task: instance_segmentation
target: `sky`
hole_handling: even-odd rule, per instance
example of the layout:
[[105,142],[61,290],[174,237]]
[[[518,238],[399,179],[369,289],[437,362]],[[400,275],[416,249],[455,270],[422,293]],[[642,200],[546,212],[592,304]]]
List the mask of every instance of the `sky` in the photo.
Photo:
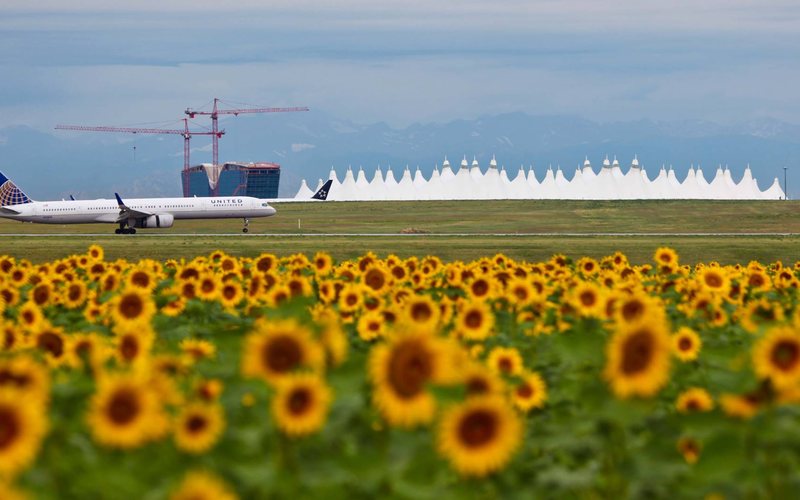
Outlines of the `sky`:
[[793,0],[756,1],[732,0],[649,2],[613,0],[476,1],[472,0],[340,1],[286,0],[225,2],[221,0],[133,1],[75,0],[68,3],[58,0],[3,0],[0,13],[0,128],[24,124],[45,131],[60,123],[95,125],[139,125],[175,122],[187,107],[201,108],[216,97],[245,106],[302,106],[356,123],[385,122],[394,127],[519,111],[534,114],[571,114],[602,122],[630,120],[707,120],[727,124],[768,117],[800,124],[800,3]]

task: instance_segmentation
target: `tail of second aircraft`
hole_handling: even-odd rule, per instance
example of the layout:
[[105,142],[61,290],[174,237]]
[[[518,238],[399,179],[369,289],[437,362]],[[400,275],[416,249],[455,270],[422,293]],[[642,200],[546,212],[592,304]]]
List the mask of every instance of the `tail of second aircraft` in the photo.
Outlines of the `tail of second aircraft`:
[[23,192],[9,179],[0,171],[0,206],[10,206],[28,203],[33,201]]
[[322,201],[326,200],[330,190],[332,183],[332,179],[329,179],[312,197],[312,199],[320,200]]

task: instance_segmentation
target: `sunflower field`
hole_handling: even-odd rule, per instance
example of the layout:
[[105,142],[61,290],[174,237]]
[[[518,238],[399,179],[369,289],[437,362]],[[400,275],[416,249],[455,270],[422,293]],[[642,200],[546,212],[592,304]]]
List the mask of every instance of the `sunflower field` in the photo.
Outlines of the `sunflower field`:
[[752,497],[791,498],[800,490],[800,264],[762,263],[722,266],[714,262],[682,265],[673,249],[657,248],[651,264],[632,265],[621,252],[598,260],[557,255],[544,262],[515,261],[500,253],[470,262],[444,262],[434,256],[404,258],[369,254],[337,263],[326,253],[238,258],[219,251],[187,261],[109,261],[95,244],[87,252],[42,264],[0,255],[0,498],[359,498],[654,497],[729,498]]

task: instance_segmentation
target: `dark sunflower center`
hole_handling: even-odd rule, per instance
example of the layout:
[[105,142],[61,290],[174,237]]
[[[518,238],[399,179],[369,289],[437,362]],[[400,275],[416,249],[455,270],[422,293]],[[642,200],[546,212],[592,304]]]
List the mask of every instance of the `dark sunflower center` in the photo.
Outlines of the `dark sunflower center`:
[[79,285],[71,285],[68,290],[68,297],[70,301],[76,301],[80,299],[81,297],[81,289]]
[[57,358],[63,354],[64,348],[64,343],[61,337],[57,334],[50,332],[46,332],[37,336],[37,346]]
[[139,317],[142,313],[144,309],[144,305],[141,298],[137,295],[133,294],[129,294],[124,296],[120,303],[119,310],[122,316],[127,319],[134,319]]
[[477,329],[482,325],[483,321],[483,316],[481,312],[476,310],[472,310],[467,313],[465,317],[465,324],[468,328],[473,329]]
[[29,375],[25,374],[20,374],[14,373],[7,369],[2,369],[0,372],[0,386],[5,386],[12,385],[20,388],[24,388],[30,385],[31,379]]
[[695,398],[690,398],[686,404],[687,411],[688,410],[693,411],[697,411],[701,409],[701,406],[699,401]]
[[708,273],[705,277],[705,281],[708,286],[714,288],[720,288],[723,282],[721,277],[715,273]]
[[345,298],[345,303],[349,306],[354,306],[358,301],[358,297],[356,294],[350,293]]
[[385,282],[385,278],[383,272],[377,269],[370,269],[364,277],[364,282],[366,285],[374,290],[380,290],[384,286]]
[[765,282],[764,277],[759,274],[755,274],[750,276],[748,282],[750,286],[758,287],[762,286]]
[[474,282],[471,287],[474,295],[481,297],[487,294],[489,290],[488,282],[482,279],[479,279]]
[[636,300],[632,300],[626,302],[621,309],[621,313],[623,317],[626,321],[630,321],[639,317],[643,314],[644,310],[644,305],[640,301]]
[[205,416],[196,414],[189,417],[186,422],[186,429],[189,433],[194,434],[198,434],[207,428],[208,422]]
[[188,282],[183,284],[182,290],[182,294],[185,298],[190,299],[195,298],[196,294],[195,286],[193,282]]
[[393,276],[398,279],[402,279],[405,277],[406,273],[405,268],[402,268],[404,267],[397,265],[399,266],[394,266],[391,271]]
[[518,286],[513,289],[513,293],[516,297],[519,300],[525,301],[528,297],[528,291],[525,287],[521,286]]
[[671,263],[672,259],[672,255],[666,252],[662,252],[659,257],[659,260],[664,263],[669,264],[667,263]]
[[107,407],[107,413],[110,420],[117,425],[127,425],[136,419],[140,412],[140,405],[135,393],[127,389],[122,389],[117,391],[111,398]]
[[488,410],[478,409],[469,413],[462,419],[458,428],[458,436],[461,443],[469,448],[478,448],[488,444],[495,438],[498,430],[498,420],[496,415]]
[[420,302],[412,305],[411,310],[411,316],[415,321],[420,322],[426,322],[433,316],[433,312],[429,304]]
[[433,368],[429,353],[418,341],[407,341],[394,348],[389,361],[389,382],[393,389],[400,397],[410,399],[423,390],[424,385],[432,376]]
[[263,350],[262,355],[263,362],[272,372],[283,373],[293,370],[302,362],[302,351],[296,340],[287,336],[280,336],[267,343]]
[[137,339],[130,335],[125,335],[122,339],[120,346],[120,353],[125,361],[129,361],[134,360],[139,352],[139,343]]
[[794,368],[800,360],[800,346],[795,342],[787,340],[784,340],[777,343],[772,349],[771,358],[772,363],[781,370],[788,371]]
[[627,338],[623,344],[621,369],[624,374],[630,376],[635,375],[647,369],[652,360],[654,347],[652,335],[647,331],[640,331]]
[[3,450],[13,444],[21,432],[21,424],[18,416],[12,409],[5,407],[0,407],[0,450]]
[[473,377],[468,380],[466,386],[467,393],[471,395],[476,395],[485,394],[489,392],[490,387],[488,382],[484,378],[480,377]]
[[693,343],[691,339],[687,337],[683,337],[679,339],[678,346],[679,350],[684,351],[688,351],[692,349],[693,345]]
[[215,288],[215,283],[211,280],[204,280],[201,284],[201,290],[205,293],[209,293],[213,292]]
[[257,261],[257,265],[256,266],[258,270],[262,272],[266,272],[270,270],[273,266],[273,260],[270,258],[262,258]]
[[231,300],[236,297],[236,289],[232,286],[226,286],[225,288],[224,286],[222,293],[225,299],[227,300]]
[[49,299],[50,295],[50,291],[49,287],[43,285],[39,285],[34,289],[33,298],[34,302],[38,305],[42,305],[46,303]]
[[526,399],[532,397],[534,392],[532,387],[529,384],[525,383],[519,386],[518,386],[516,390],[516,394],[520,397]]
[[148,274],[144,272],[139,271],[134,273],[131,278],[131,283],[139,287],[143,288],[147,288],[150,283],[150,278]]
[[589,307],[594,306],[597,301],[597,296],[593,291],[587,290],[588,291],[581,292],[579,296],[581,302],[584,306]]
[[312,405],[313,399],[311,392],[306,387],[300,387],[292,391],[287,401],[287,408],[292,415],[299,416],[308,412]]
[[498,360],[498,367],[501,371],[505,373],[509,373],[511,372],[513,368],[513,364],[510,358],[506,357],[503,357]]

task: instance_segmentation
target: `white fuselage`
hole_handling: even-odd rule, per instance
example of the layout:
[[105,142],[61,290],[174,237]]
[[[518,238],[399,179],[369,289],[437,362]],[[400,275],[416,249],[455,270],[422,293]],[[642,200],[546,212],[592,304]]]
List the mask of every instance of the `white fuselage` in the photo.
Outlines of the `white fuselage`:
[[[125,206],[132,210],[155,215],[170,215],[175,219],[254,218],[274,215],[277,211],[265,200],[243,196],[231,196],[229,197],[197,197],[124,199]],[[48,201],[32,202],[4,207],[19,213],[15,214],[6,212],[0,213],[0,217],[26,222],[57,224],[101,223],[119,223],[120,207],[115,199],[97,199],[90,200]]]

